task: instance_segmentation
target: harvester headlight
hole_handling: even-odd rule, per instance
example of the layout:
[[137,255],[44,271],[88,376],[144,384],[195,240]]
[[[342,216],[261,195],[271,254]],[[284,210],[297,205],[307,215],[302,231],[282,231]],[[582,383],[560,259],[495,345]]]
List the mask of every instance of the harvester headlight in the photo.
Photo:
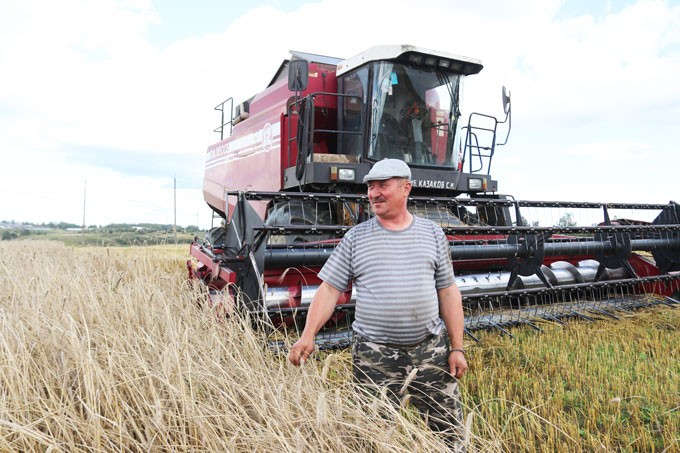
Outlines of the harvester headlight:
[[355,179],[355,169],[351,168],[339,168],[338,171],[338,179],[344,181],[354,181]]
[[485,180],[482,178],[470,178],[468,181],[468,189],[471,190],[483,190],[485,187]]
[[416,53],[411,53],[408,58],[410,63],[411,62],[417,64],[422,64],[423,59],[423,55]]

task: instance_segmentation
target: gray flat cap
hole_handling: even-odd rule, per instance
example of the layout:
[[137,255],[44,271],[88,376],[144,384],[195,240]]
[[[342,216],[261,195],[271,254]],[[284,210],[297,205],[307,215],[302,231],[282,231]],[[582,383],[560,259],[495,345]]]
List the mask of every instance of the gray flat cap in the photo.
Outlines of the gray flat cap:
[[376,163],[375,163],[367,175],[363,179],[364,183],[375,180],[386,180],[394,177],[411,179],[411,171],[408,165],[403,160],[397,159],[384,159]]

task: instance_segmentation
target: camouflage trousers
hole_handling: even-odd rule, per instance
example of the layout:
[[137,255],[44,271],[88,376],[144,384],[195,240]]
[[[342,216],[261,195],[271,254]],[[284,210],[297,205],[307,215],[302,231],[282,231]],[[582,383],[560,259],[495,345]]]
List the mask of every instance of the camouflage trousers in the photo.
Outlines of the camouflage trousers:
[[414,406],[425,419],[430,429],[443,435],[448,444],[459,450],[462,437],[462,409],[460,392],[457,379],[452,375],[448,364],[449,348],[448,338],[445,332],[440,335],[433,335],[417,345],[405,346],[374,343],[355,333],[352,344],[352,355],[354,380],[375,394],[379,394],[382,388],[386,389],[387,396],[398,406],[407,402]]

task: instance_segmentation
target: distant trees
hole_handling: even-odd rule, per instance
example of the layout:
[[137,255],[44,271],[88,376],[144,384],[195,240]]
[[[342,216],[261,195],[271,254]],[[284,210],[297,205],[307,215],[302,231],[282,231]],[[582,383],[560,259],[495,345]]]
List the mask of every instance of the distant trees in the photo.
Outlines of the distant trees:
[[539,221],[535,220],[530,222],[526,217],[522,216],[521,215],[522,226],[528,226],[535,227],[539,227]]
[[[161,224],[139,223],[134,224],[123,223],[119,224],[110,224],[99,228],[109,232],[110,233],[135,232],[155,233],[162,232],[172,232],[174,227],[170,224]],[[202,231],[196,226],[191,225],[186,227],[177,226],[177,233],[196,233]]]
[[4,228],[1,237],[2,240],[9,240],[16,239],[20,236],[27,236],[33,234],[44,234],[44,231],[33,231],[26,228]]
[[[123,241],[137,240],[141,242],[161,240],[175,234],[174,226],[170,224],[154,224],[146,223],[136,224],[122,223],[102,226],[92,225],[86,226],[85,234],[93,237],[97,236],[104,237],[118,236],[123,237]],[[66,222],[53,222],[38,224],[19,223],[2,221],[0,225],[0,240],[11,240],[30,235],[62,235],[65,233],[81,232],[82,226]],[[202,230],[196,226],[191,225],[186,227],[177,226],[177,233],[188,237],[199,234]]]
[[570,227],[577,226],[577,222],[575,221],[572,213],[571,212],[567,212],[559,218],[557,226],[562,227]]
[[63,229],[74,228],[78,228],[82,227],[82,225],[72,224],[74,223],[60,222],[56,223],[54,222],[50,222],[46,224],[44,223],[39,226],[41,226],[54,229]]

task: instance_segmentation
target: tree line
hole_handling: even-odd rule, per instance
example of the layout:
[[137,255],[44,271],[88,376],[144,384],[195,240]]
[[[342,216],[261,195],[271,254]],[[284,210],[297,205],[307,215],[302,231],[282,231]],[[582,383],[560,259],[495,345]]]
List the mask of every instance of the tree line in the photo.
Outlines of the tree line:
[[[19,223],[12,221],[0,221],[0,228],[2,229],[1,240],[10,240],[32,235],[46,235],[51,232],[68,231],[76,230],[82,232],[82,225],[77,225],[72,223],[64,222],[32,223]],[[106,225],[90,225],[85,227],[84,233],[113,234],[131,233],[136,234],[175,233],[175,227],[171,224],[135,223],[136,224],[127,223],[115,223]],[[176,226],[176,232],[179,234],[197,234],[203,231],[197,226],[191,225],[186,227]]]

